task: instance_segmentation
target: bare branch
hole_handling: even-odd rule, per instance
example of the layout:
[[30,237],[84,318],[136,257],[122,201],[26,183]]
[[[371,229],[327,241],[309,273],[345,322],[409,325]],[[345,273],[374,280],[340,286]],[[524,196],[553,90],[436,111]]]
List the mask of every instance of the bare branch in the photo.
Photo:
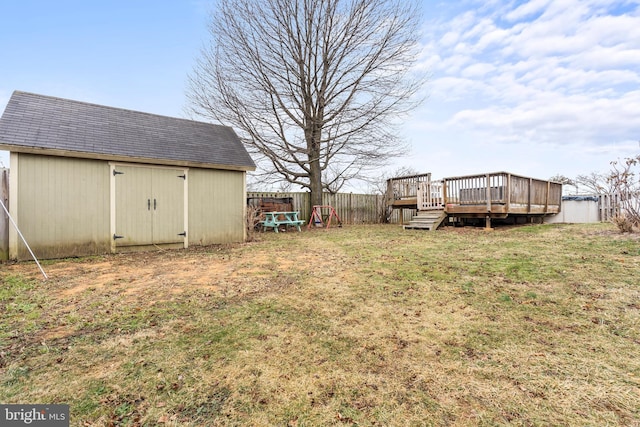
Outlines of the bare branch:
[[415,95],[425,78],[411,71],[417,57],[420,16],[416,1],[388,0],[220,0],[210,23],[211,45],[203,50],[189,78],[188,98],[193,113],[234,127],[253,153],[269,162],[258,162],[266,172],[310,189],[314,200],[320,200],[322,188],[335,190],[351,179],[358,178],[401,154],[405,148],[396,131],[400,118],[418,104]]
[[607,183],[611,186],[612,192],[618,196],[619,204],[619,215],[614,218],[614,221],[621,231],[633,231],[633,228],[640,228],[640,155],[637,156],[611,162],[611,171],[607,178]]

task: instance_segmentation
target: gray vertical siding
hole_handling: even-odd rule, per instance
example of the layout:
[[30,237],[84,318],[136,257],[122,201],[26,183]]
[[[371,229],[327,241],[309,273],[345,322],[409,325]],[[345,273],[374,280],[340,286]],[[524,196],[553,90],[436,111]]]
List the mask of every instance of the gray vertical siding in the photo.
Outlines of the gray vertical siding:
[[245,225],[244,221],[245,209],[245,172],[197,169],[190,169],[188,177],[189,183],[188,195],[189,205],[189,245],[204,245],[239,242],[243,242],[245,237]]
[[[17,180],[18,191],[17,198],[18,211],[17,222],[24,236],[38,258],[53,258],[104,253],[110,251],[109,226],[109,168],[106,162],[101,161],[23,154],[19,154],[19,164]],[[29,259],[30,255],[22,242],[17,240],[17,259]]]

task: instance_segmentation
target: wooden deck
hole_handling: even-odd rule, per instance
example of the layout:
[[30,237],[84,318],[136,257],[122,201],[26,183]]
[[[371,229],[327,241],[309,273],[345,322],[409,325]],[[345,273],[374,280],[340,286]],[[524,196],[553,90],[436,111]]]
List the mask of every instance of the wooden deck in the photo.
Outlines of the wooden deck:
[[562,187],[560,183],[515,175],[507,172],[497,172],[485,174],[445,178],[441,180],[432,180],[430,174],[394,178],[387,180],[387,206],[392,209],[416,209],[417,211],[442,210],[450,217],[467,218],[505,218],[509,216],[541,216],[559,213],[561,207]]
[[391,208],[410,209],[417,209],[417,196],[419,191],[419,187],[430,186],[431,178],[431,173],[417,175],[405,176],[393,178],[387,180],[387,190],[386,194],[387,206]]

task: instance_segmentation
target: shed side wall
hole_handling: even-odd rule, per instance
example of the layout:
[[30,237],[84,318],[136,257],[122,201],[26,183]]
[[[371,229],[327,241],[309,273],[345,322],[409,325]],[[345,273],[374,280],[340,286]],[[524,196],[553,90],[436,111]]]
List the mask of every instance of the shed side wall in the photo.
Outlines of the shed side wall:
[[191,168],[189,172],[188,179],[189,183],[188,190],[189,209],[188,214],[189,231],[188,240],[190,245],[201,245],[243,242],[245,238],[245,224],[244,219],[246,203],[245,173],[232,171],[196,169]]
[[[7,260],[9,256],[8,246],[9,244],[9,219],[4,210],[0,208],[0,261]],[[0,168],[0,199],[8,210],[9,207],[9,169]]]
[[[38,258],[56,258],[106,253],[110,251],[109,220],[110,209],[109,202],[109,166],[107,162],[102,161],[21,154],[18,172],[18,224],[25,238]],[[18,245],[18,259],[31,259],[25,245],[20,241]]]

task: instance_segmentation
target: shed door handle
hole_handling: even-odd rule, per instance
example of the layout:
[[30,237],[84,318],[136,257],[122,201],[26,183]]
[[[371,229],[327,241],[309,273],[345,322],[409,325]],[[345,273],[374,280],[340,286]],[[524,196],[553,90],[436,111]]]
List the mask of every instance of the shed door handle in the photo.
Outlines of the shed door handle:
[[148,199],[148,210],[150,210],[150,199]]
[[154,210],[156,210],[157,204],[155,197],[154,200]]

